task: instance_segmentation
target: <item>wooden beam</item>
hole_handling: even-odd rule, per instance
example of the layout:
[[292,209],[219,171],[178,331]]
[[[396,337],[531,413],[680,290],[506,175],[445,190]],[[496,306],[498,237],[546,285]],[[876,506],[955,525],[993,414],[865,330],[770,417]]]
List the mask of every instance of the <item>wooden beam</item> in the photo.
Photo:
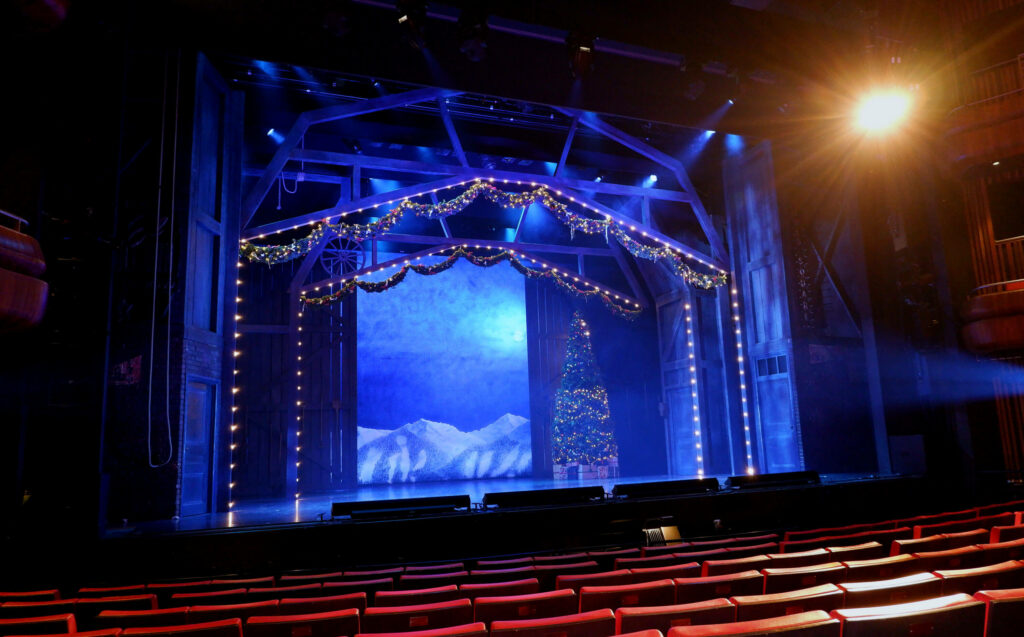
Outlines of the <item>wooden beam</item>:
[[442,97],[437,100],[442,120],[450,140],[456,156],[463,167],[468,167],[469,165],[467,158],[449,112],[446,101],[447,98]]
[[554,176],[559,177],[561,176],[566,164],[567,158],[571,148],[578,125],[579,117],[578,115],[573,117],[563,148],[560,159],[554,172]]
[[612,253],[630,288],[635,296],[646,301],[647,299],[637,278],[631,268],[628,261],[625,257],[625,250],[617,244],[612,246]]
[[630,196],[648,196],[654,199],[690,203],[695,196],[683,191],[643,187],[604,181],[598,182],[558,176],[511,171],[491,170],[448,164],[435,163],[310,149],[295,149],[290,157],[310,163],[318,163],[342,166],[356,166],[384,171],[433,175],[463,175],[500,180],[518,181],[543,185],[553,189],[570,188],[608,194]]
[[515,234],[513,239],[513,243],[518,243],[520,240],[521,234],[524,226],[524,222],[529,208],[529,206],[524,206],[517,222]]
[[459,92],[446,89],[426,88],[369,99],[354,103],[330,106],[305,112],[299,115],[265,170],[244,200],[241,213],[242,228],[246,228],[288,160],[290,154],[296,147],[310,126],[318,124],[404,106],[415,103],[457,95]]

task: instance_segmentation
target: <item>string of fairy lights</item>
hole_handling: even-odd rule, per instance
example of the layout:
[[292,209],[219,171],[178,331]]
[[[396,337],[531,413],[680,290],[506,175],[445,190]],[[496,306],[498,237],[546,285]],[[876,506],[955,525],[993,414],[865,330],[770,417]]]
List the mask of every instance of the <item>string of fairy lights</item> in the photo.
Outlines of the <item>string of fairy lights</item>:
[[[412,198],[434,193],[441,189],[429,190],[401,200],[398,205],[376,220],[363,224],[349,224],[339,221],[343,216],[372,209],[361,208],[328,216],[319,222],[309,221],[312,228],[309,233],[286,244],[272,245],[259,245],[243,239],[239,253],[248,260],[272,265],[289,261],[308,254],[326,235],[361,241],[387,233],[408,214],[430,219],[441,219],[464,211],[479,195],[504,208],[524,208],[534,203],[542,205],[570,230],[571,239],[578,232],[593,235],[604,235],[606,242],[613,238],[634,257],[666,263],[672,272],[690,284],[703,289],[712,289],[726,284],[728,276],[725,271],[697,256],[672,246],[666,239],[653,236],[645,230],[640,230],[641,239],[631,236],[629,232],[637,232],[637,226],[620,219],[616,220],[586,202],[577,202],[574,196],[567,196],[570,203],[581,206],[600,218],[592,218],[571,210],[568,204],[556,198],[563,195],[561,191],[552,191],[534,182],[528,184],[534,189],[523,192],[506,192],[493,185],[493,180],[473,179],[448,187],[455,188],[470,184],[467,189],[452,199],[427,204],[413,202]],[[684,259],[694,261],[707,268],[711,272],[698,272],[685,263]],[[298,223],[290,229],[297,230],[302,226]],[[513,181],[518,186],[526,185],[521,181]],[[267,235],[261,234],[254,238],[263,239]],[[387,206],[394,204],[393,200],[383,204]],[[333,218],[340,219],[335,223],[330,223]]]
[[[506,250],[486,244],[445,246],[413,258],[378,267],[373,273],[397,270],[383,281],[368,281],[359,279],[358,275],[339,278],[339,288],[321,296],[307,296],[303,293],[302,302],[308,305],[324,305],[336,302],[357,289],[373,293],[386,291],[402,283],[410,271],[426,276],[436,275],[452,268],[461,258],[478,267],[492,267],[506,261],[523,276],[533,279],[549,279],[565,291],[582,298],[597,296],[614,314],[627,318],[635,317],[642,310],[639,302],[626,298],[612,290],[584,280],[577,275],[560,269],[555,265],[541,259],[512,250]],[[451,252],[444,261],[430,265],[421,265],[417,263],[425,257],[441,255]],[[318,285],[313,292],[321,290]],[[527,265],[527,260],[536,267]],[[477,252],[484,251],[488,254],[481,254]]]
[[747,475],[753,475],[755,471],[753,459],[752,438],[750,428],[749,406],[746,380],[741,322],[738,288],[734,284],[731,289],[731,297],[732,317],[735,328],[735,332],[737,352],[737,363],[738,371],[745,445],[745,452],[747,464],[746,471]]
[[303,328],[301,323],[304,315],[301,306],[297,314],[298,322],[297,326],[296,369],[296,414],[295,471],[295,514],[298,518],[299,500],[301,496],[301,449],[303,426],[302,376],[302,366]]
[[237,404],[238,396],[241,390],[237,382],[239,371],[237,363],[241,355],[240,340],[242,336],[240,324],[243,318],[240,312],[243,299],[240,289],[243,285],[242,270],[244,263],[241,260],[237,261],[235,310],[233,327],[234,347],[232,354],[232,384],[230,409],[231,415],[231,423],[229,429],[229,465],[228,488],[228,526],[234,526],[234,516],[233,509],[235,505],[234,492],[236,486],[235,473],[237,464],[236,451],[239,445],[236,436],[240,436],[239,432],[240,428],[238,420],[239,405]]
[[690,383],[692,407],[692,415],[695,446],[695,454],[698,478],[704,478],[704,468],[701,429],[701,421],[699,405],[698,384],[694,330],[690,302],[684,303],[688,356],[687,364],[690,374]]

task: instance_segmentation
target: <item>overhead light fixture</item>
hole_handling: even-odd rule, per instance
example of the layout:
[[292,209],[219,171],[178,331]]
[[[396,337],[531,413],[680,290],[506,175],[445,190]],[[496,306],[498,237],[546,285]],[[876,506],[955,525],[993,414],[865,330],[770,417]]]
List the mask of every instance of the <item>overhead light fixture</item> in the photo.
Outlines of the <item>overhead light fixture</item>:
[[424,31],[427,15],[426,2],[422,0],[397,0],[396,5],[398,16],[397,20],[403,31],[406,42],[415,49],[423,48],[425,44],[424,37]]
[[858,128],[870,135],[878,135],[886,133],[896,128],[905,120],[912,106],[912,99],[908,91],[898,89],[891,89],[870,94],[862,99],[855,112],[855,121]]
[[586,36],[574,31],[567,36],[566,43],[568,50],[570,71],[573,78],[583,78],[593,70],[594,62],[594,38],[590,36]]

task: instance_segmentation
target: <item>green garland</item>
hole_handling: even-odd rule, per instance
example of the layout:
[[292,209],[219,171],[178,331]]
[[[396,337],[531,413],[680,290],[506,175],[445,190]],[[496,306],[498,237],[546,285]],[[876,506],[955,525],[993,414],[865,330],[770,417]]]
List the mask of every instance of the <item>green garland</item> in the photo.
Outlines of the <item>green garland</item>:
[[272,265],[288,261],[307,254],[327,233],[360,241],[388,232],[408,213],[431,219],[439,219],[461,212],[480,195],[504,208],[523,207],[536,203],[543,205],[570,229],[571,236],[577,231],[589,234],[604,234],[606,239],[613,237],[634,257],[655,261],[666,260],[672,272],[690,284],[703,289],[711,289],[727,284],[727,274],[722,272],[712,274],[698,272],[687,265],[680,253],[666,245],[662,247],[650,246],[630,236],[622,226],[609,218],[593,219],[575,213],[564,203],[556,199],[553,193],[543,186],[524,192],[504,192],[488,182],[475,180],[470,187],[453,199],[432,204],[419,204],[406,199],[378,220],[367,224],[320,223],[306,236],[282,245],[257,245],[243,241],[239,254],[252,262],[260,262]]
[[308,305],[326,305],[338,301],[358,288],[366,292],[383,292],[396,286],[404,281],[409,271],[426,276],[436,275],[449,269],[462,257],[477,267],[491,267],[506,261],[521,274],[532,279],[549,279],[565,290],[579,297],[599,296],[603,303],[616,315],[626,318],[633,318],[641,312],[639,305],[629,306],[627,301],[615,298],[605,291],[595,288],[579,288],[571,277],[554,268],[546,269],[529,268],[513,251],[499,251],[491,255],[477,255],[463,246],[453,247],[454,252],[443,261],[432,265],[405,264],[396,272],[384,280],[375,282],[360,280],[356,278],[345,280],[338,289],[326,295],[314,297],[302,296],[302,302]]

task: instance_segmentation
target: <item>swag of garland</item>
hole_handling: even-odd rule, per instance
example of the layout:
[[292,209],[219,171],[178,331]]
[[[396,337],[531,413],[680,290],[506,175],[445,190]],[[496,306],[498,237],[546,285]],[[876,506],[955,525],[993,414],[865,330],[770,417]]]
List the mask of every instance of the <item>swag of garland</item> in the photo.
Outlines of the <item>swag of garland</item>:
[[488,255],[480,255],[471,251],[465,246],[456,246],[442,251],[453,250],[452,254],[443,261],[431,265],[403,264],[398,271],[383,280],[374,282],[361,280],[355,277],[345,280],[338,289],[326,295],[314,297],[302,296],[302,302],[308,305],[324,305],[332,303],[353,292],[358,288],[366,292],[382,292],[392,288],[403,282],[410,271],[427,276],[439,274],[451,268],[461,257],[477,267],[492,267],[506,261],[523,276],[533,279],[549,279],[568,292],[580,297],[590,297],[597,296],[614,314],[626,318],[632,318],[641,312],[640,306],[629,302],[596,287],[582,288],[577,285],[578,279],[552,268],[537,269],[526,265],[520,255],[512,251],[500,250]]
[[331,235],[361,241],[388,232],[408,213],[431,219],[441,219],[461,212],[480,195],[504,208],[519,208],[535,203],[543,205],[561,222],[569,227],[571,236],[577,231],[592,235],[604,234],[606,242],[613,238],[634,257],[655,261],[664,261],[673,273],[698,288],[707,289],[717,288],[727,283],[726,272],[704,273],[694,270],[685,263],[682,254],[666,245],[661,247],[649,245],[631,237],[626,230],[609,218],[594,219],[575,213],[564,203],[556,199],[553,193],[543,186],[524,192],[504,192],[487,181],[475,180],[470,187],[454,198],[434,204],[420,204],[406,199],[379,219],[368,224],[322,223],[315,226],[308,235],[283,245],[256,245],[246,241],[240,246],[240,255],[250,261],[274,265],[300,257],[310,252],[324,236]]

